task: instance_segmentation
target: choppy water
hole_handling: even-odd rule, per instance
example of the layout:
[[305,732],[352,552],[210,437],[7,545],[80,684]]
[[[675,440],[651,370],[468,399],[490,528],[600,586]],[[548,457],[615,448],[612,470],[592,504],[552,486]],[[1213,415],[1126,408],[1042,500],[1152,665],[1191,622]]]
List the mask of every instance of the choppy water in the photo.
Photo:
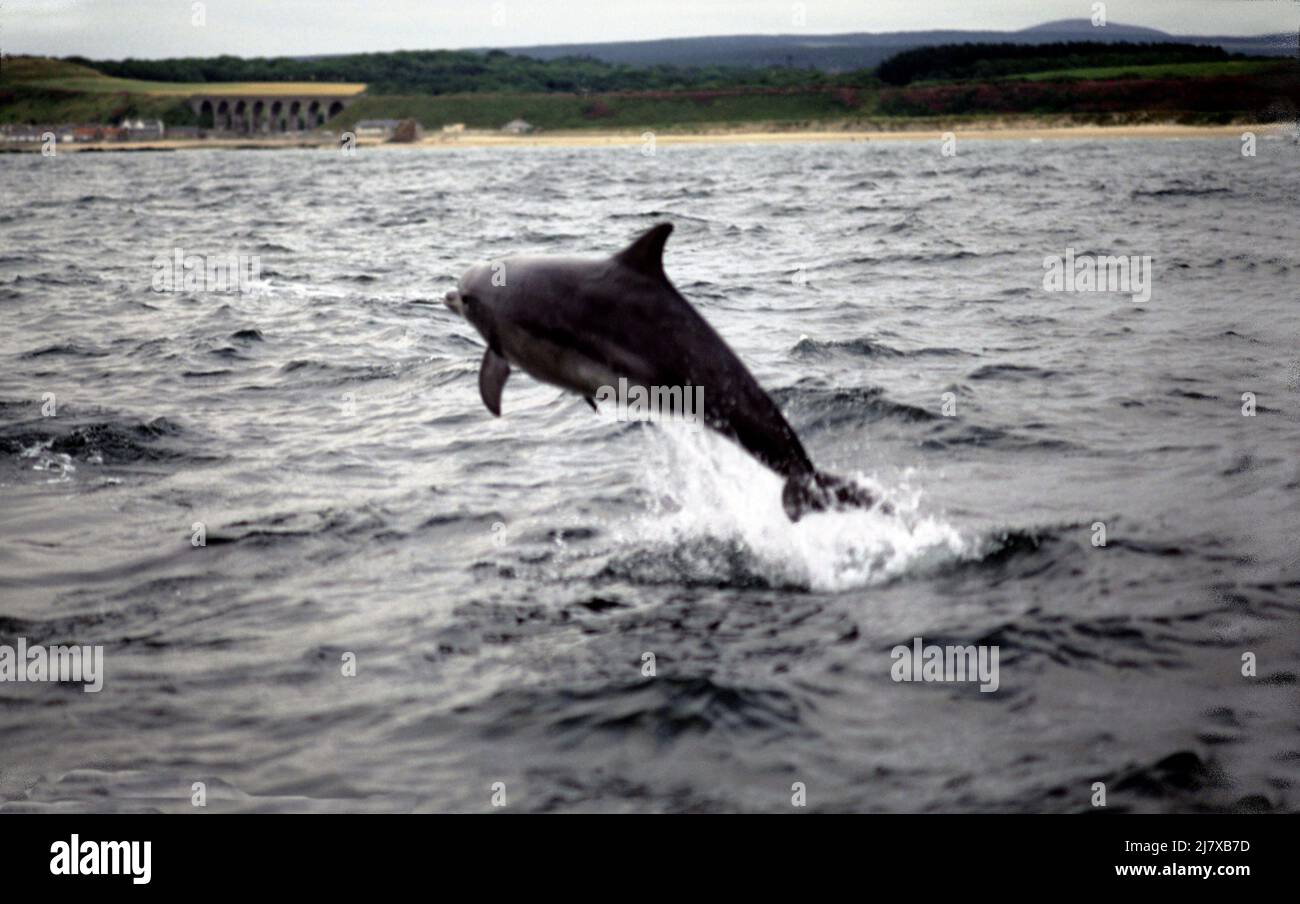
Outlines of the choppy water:
[[[1265,139],[1252,159],[1234,141],[962,142],[951,159],[930,143],[641,148],[319,152],[6,156],[0,166],[0,644],[103,644],[108,676],[99,695],[65,685],[0,684],[0,809],[190,809],[192,782],[207,782],[210,810],[485,810],[499,781],[511,810],[789,810],[795,781],[814,810],[1085,810],[1099,780],[1112,810],[1297,809],[1300,766],[1300,459],[1297,147]],[[477,397],[480,339],[436,301],[468,263],[513,252],[606,254],[664,218],[676,223],[666,269],[777,398],[820,466],[877,483],[898,512],[783,518],[777,479],[726,444],[594,418],[581,401],[516,376],[494,421]],[[920,635],[928,643],[997,644],[1001,688],[892,682],[890,649]],[[1153,298],[1044,292],[1043,258],[1066,251],[1153,256]],[[259,255],[262,275],[251,294],[152,291],[153,259],[186,253]],[[1242,653],[1257,655],[1258,677],[1241,676]],[[1245,391],[1257,393],[1257,416],[1242,417]]]

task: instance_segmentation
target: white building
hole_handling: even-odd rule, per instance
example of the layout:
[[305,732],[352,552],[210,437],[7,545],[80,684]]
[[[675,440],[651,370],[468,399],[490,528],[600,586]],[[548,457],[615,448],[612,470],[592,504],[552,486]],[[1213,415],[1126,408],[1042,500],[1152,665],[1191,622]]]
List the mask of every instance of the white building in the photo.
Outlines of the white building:
[[139,118],[132,120],[128,118],[122,121],[121,127],[124,131],[125,137],[129,140],[157,140],[163,138],[165,134],[165,125],[160,119],[155,119],[146,121]]
[[359,138],[375,138],[387,140],[393,133],[401,121],[394,119],[365,119],[357,122],[353,130],[355,135]]

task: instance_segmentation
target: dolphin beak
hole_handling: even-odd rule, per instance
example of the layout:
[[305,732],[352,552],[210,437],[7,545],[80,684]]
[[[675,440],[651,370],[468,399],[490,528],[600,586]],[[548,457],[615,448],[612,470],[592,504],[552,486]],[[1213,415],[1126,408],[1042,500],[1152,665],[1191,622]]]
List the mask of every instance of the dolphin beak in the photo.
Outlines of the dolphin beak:
[[458,315],[463,316],[463,305],[459,290],[453,289],[446,292],[444,298],[444,302],[449,309]]

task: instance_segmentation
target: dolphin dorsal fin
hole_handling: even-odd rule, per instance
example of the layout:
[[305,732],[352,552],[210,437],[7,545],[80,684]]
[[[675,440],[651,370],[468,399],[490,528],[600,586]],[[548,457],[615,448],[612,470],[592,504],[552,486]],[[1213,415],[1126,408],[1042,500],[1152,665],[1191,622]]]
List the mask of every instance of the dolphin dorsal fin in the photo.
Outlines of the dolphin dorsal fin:
[[673,223],[660,223],[644,233],[625,249],[617,254],[616,258],[625,265],[637,271],[656,278],[667,279],[663,268],[662,257],[665,244],[673,229]]

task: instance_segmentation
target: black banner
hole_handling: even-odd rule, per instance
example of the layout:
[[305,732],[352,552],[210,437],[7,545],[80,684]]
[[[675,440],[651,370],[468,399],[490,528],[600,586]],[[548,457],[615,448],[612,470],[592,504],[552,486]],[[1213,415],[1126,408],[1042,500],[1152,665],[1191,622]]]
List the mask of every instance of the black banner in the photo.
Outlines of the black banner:
[[[20,815],[0,820],[7,889],[150,891],[236,891],[283,887],[331,892],[397,882],[452,886],[468,879],[494,889],[515,880],[537,888],[610,878],[610,891],[646,883],[667,893],[687,875],[707,876],[720,887],[772,889],[774,883],[845,883],[864,891],[897,886],[919,890],[939,881],[960,889],[1069,889],[1101,885],[1182,891],[1197,884],[1228,892],[1244,883],[1284,880],[1294,872],[1290,824],[1277,818],[1250,816],[1117,817],[1023,816],[805,816],[782,819],[733,816],[630,818],[447,816],[203,816],[165,819],[147,816]],[[671,886],[656,885],[666,876],[676,876]]]

